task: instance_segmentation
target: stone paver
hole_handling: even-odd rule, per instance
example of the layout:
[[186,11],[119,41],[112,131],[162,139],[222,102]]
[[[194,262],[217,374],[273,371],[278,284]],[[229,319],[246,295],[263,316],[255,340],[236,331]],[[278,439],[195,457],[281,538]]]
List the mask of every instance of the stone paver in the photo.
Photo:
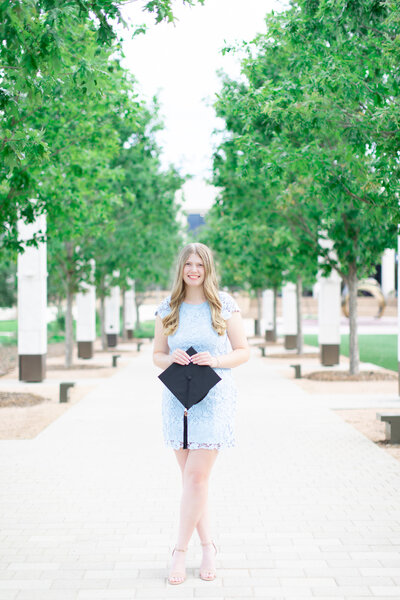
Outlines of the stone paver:
[[237,448],[220,453],[212,476],[211,493],[217,533],[219,577],[212,583],[198,580],[199,546],[194,538],[188,554],[188,579],[182,586],[173,587],[166,584],[167,565],[174,541],[180,491],[180,477],[172,452],[162,445],[160,399],[161,388],[148,346],[130,365],[100,385],[33,440],[0,442],[1,497],[0,501],[0,600],[86,600],[190,598],[231,599],[262,598],[288,600],[342,598],[348,600],[400,598],[400,463],[364,437],[318,400],[279,375],[279,366],[258,358],[256,350],[251,361],[235,372],[240,391]]

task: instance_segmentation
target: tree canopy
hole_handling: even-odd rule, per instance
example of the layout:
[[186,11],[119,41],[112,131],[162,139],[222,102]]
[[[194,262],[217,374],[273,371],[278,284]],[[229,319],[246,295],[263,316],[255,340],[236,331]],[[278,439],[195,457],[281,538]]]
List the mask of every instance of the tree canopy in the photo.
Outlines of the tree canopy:
[[[116,34],[121,5],[116,2],[100,0],[60,2],[39,0],[3,3],[0,9],[3,44],[0,50],[2,65],[0,94],[2,153],[3,160],[0,169],[0,249],[2,261],[21,250],[17,227],[20,219],[31,221],[42,212],[46,212],[50,293],[53,297],[66,298],[67,366],[72,362],[72,301],[83,282],[93,281],[93,259],[96,264],[95,275],[101,297],[108,294],[110,284],[117,283],[123,288],[134,278],[138,289],[166,282],[179,238],[175,194],[184,180],[174,167],[161,168],[160,149],[155,140],[156,131],[161,127],[156,99],[149,107],[138,96],[136,79],[121,66],[122,53]],[[173,2],[169,0],[142,2],[142,9],[154,14],[156,21],[173,21]],[[30,243],[35,243],[43,237],[42,232]],[[112,279],[117,270],[118,279]]]
[[[399,214],[398,117],[392,107],[398,103],[399,70],[394,41],[398,35],[398,22],[390,11],[390,4],[366,0],[353,2],[320,0],[300,0],[281,13],[268,15],[266,19],[267,31],[245,46],[245,56],[242,61],[242,76],[237,82],[226,77],[216,104],[217,114],[225,120],[226,134],[216,153],[214,163],[214,181],[221,191],[210,218],[211,231],[216,231],[216,219],[220,229],[242,231],[235,236],[238,256],[243,258],[253,245],[257,243],[259,277],[267,281],[268,270],[263,263],[264,254],[269,254],[273,270],[285,279],[291,279],[293,272],[315,277],[318,254],[324,258],[323,267],[326,273],[335,267],[351,290],[351,342],[353,346],[351,370],[358,370],[356,344],[356,306],[354,302],[358,279],[369,275],[385,248],[394,246]],[[319,242],[328,239],[333,243],[333,253],[329,253]],[[283,241],[282,245],[273,244],[276,239]],[[264,228],[260,242],[258,232]]]
[[[0,4],[0,54],[1,70],[0,103],[1,118],[0,127],[0,247],[6,245],[19,249],[16,226],[18,219],[32,221],[35,215],[47,209],[52,200],[42,197],[38,200],[41,167],[54,159],[54,153],[59,151],[48,134],[47,123],[40,119],[41,114],[73,88],[81,98],[94,95],[98,97],[110,91],[102,87],[105,81],[105,48],[114,48],[117,41],[117,26],[121,21],[121,3],[113,0],[12,0]],[[141,2],[142,9],[153,14],[156,21],[174,21],[173,0],[150,0]],[[82,52],[82,45],[87,38],[89,29],[92,33],[93,43]],[[183,0],[188,5],[196,4],[196,0]]]

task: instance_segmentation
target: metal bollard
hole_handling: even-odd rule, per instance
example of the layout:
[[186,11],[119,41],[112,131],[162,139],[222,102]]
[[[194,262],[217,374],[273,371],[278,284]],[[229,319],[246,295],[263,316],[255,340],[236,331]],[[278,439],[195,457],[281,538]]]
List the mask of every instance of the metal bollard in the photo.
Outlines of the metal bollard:
[[295,365],[290,365],[295,371],[295,378],[301,378],[301,365],[299,364],[293,364]]
[[112,367],[117,367],[117,363],[119,357],[120,359],[120,355],[112,355]]
[[75,382],[62,382],[61,384],[60,382],[59,395],[59,402],[62,403],[68,402],[69,396],[69,390],[70,388],[75,386]]

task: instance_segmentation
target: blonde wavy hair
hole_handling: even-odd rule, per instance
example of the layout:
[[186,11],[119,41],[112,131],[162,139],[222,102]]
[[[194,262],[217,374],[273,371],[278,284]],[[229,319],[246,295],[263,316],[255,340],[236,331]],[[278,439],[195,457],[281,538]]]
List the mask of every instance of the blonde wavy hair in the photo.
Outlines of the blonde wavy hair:
[[174,282],[172,288],[170,302],[171,312],[162,320],[163,324],[163,331],[166,336],[174,334],[178,328],[179,322],[179,308],[185,297],[185,284],[183,280],[183,269],[190,255],[195,254],[199,256],[203,263],[205,276],[203,284],[204,294],[210,306],[211,312],[212,325],[214,329],[220,336],[224,334],[226,330],[226,321],[222,318],[221,313],[222,305],[218,293],[218,286],[216,273],[213,256],[211,251],[206,245],[199,243],[192,243],[185,246],[181,251],[178,257],[176,272]]

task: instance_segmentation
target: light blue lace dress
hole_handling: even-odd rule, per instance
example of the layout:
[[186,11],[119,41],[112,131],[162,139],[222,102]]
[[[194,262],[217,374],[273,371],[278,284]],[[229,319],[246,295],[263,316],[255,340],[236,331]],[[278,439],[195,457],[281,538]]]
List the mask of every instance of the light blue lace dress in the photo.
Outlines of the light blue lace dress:
[[[191,407],[188,413],[188,449],[221,449],[235,446],[234,422],[236,403],[236,388],[232,376],[231,369],[220,368],[215,370],[221,379],[201,402]],[[209,351],[212,356],[224,355],[232,350],[226,333],[220,337],[212,326],[210,308],[208,302],[196,305],[184,303],[180,305],[178,330],[167,339],[170,353],[179,348],[186,350],[192,345],[198,352]],[[163,385],[163,399],[162,408],[164,440],[167,446],[178,449],[183,447],[183,418],[184,408],[178,399]],[[238,305],[230,295],[224,292],[219,292],[222,305],[221,315],[225,320],[230,318],[233,312],[239,311]],[[158,307],[155,314],[163,318],[170,313],[169,296]]]

